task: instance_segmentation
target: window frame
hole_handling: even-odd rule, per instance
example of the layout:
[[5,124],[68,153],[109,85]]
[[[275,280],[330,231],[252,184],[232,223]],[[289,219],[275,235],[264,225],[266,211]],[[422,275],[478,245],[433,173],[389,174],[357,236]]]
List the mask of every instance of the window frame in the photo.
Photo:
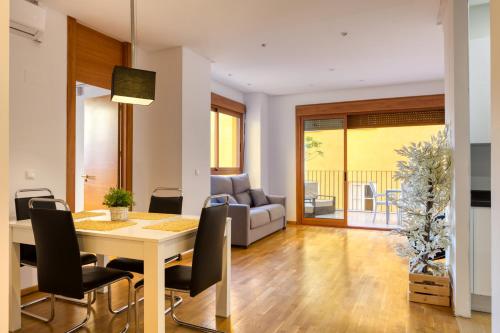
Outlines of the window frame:
[[[211,100],[211,105],[210,112],[215,112],[216,116],[215,131],[215,138],[216,142],[215,149],[215,156],[216,160],[215,167],[211,167],[211,175],[221,175],[238,174],[243,172],[244,164],[244,150],[245,116],[246,108],[244,104],[231,100],[219,95],[212,93]],[[240,122],[240,127],[239,154],[239,167],[219,167],[219,114],[222,113],[238,118]]]

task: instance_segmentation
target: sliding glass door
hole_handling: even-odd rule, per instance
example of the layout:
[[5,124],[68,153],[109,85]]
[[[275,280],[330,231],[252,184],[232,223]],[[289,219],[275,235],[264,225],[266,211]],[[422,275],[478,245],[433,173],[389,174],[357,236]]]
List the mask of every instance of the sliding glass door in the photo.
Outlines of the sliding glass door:
[[303,224],[338,226],[347,226],[346,201],[347,196],[346,175],[346,116],[342,115],[334,116],[308,116],[300,117],[299,130],[300,150],[300,183],[302,187],[298,194],[298,203],[300,207],[301,220]]

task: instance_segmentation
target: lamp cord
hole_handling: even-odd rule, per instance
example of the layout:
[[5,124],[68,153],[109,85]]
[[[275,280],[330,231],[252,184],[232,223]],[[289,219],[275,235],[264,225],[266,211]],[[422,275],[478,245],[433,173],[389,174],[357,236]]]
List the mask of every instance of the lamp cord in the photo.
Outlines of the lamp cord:
[[131,24],[131,67],[135,67],[135,58],[136,52],[135,48],[136,36],[136,13],[135,0],[130,0],[130,4]]

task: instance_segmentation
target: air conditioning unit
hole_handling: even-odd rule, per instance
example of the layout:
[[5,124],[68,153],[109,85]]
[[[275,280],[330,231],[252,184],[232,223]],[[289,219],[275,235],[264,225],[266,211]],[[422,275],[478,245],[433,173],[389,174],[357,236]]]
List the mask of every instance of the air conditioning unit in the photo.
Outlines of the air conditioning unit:
[[23,0],[10,0],[10,29],[33,39],[41,43],[41,37],[45,29],[46,11],[45,9],[40,7],[34,2]]

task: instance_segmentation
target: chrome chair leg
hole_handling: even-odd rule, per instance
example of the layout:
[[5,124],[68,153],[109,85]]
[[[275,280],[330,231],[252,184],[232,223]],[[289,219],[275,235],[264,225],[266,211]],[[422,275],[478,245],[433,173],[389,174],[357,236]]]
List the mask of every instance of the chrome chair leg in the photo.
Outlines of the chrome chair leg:
[[[144,300],[144,297],[137,299],[138,291],[144,287],[145,286],[140,286],[134,290],[134,301],[135,309],[134,307],[135,313],[136,332],[139,332],[139,311],[138,307],[140,302]],[[175,301],[173,307],[176,307],[180,305],[183,301],[182,297],[175,295]],[[170,307],[166,308],[164,313],[165,315],[167,314],[171,311],[172,307],[171,305]]]
[[[32,318],[39,320],[43,322],[47,323],[51,322],[54,318],[55,314],[55,297],[56,296],[52,295],[51,296],[47,296],[21,305],[21,313]],[[50,316],[47,318],[40,315],[24,310],[26,307],[40,303],[50,299],[51,305],[50,312]]]
[[183,321],[177,318],[175,314],[175,297],[174,292],[172,289],[170,292],[170,299],[172,311],[170,313],[173,320],[179,325],[187,327],[192,329],[199,330],[203,332],[212,333],[224,333],[224,332],[197,325],[186,322]]
[[[68,333],[72,333],[78,330],[87,324],[91,314],[92,305],[92,301],[93,297],[92,298],[91,294],[96,292],[96,290],[93,290],[87,293],[87,311],[85,319],[79,324],[67,331],[65,332]],[[127,315],[127,321],[125,327],[119,333],[123,333],[127,332],[130,326],[130,322],[131,295],[132,283],[131,279],[127,278],[128,284],[128,305],[125,307],[128,308]],[[108,291],[110,288],[111,284],[108,284]],[[120,280],[118,280],[113,282],[113,283],[118,281]]]
[[80,323],[69,330],[65,332],[67,333],[71,333],[76,331],[85,325],[88,321],[90,317],[91,313],[92,298],[90,295],[90,293],[88,293],[87,296],[87,310],[85,319]]

